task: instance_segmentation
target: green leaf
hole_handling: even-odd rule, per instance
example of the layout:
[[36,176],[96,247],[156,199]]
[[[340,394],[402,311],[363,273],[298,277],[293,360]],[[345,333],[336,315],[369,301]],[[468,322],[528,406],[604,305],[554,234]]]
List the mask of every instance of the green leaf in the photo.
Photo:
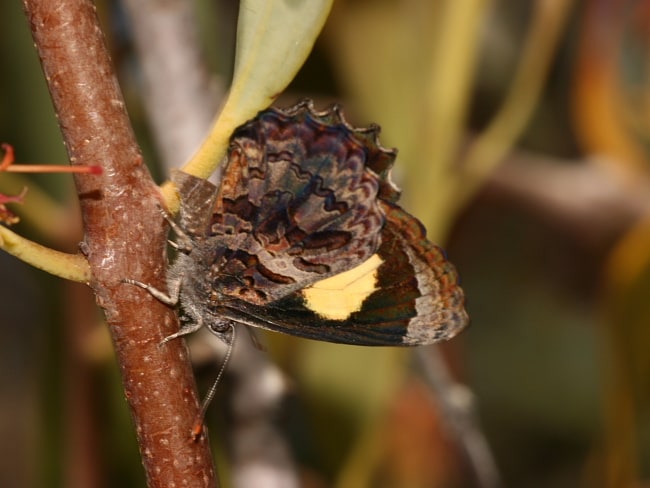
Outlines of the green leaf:
[[222,111],[217,118],[206,141],[196,154],[183,170],[196,176],[205,178],[212,173],[225,153],[229,138],[235,128],[254,116],[261,110],[269,106],[291,81],[309,54],[317,37],[323,26],[331,8],[332,0],[242,0],[240,6],[235,67],[233,83]]

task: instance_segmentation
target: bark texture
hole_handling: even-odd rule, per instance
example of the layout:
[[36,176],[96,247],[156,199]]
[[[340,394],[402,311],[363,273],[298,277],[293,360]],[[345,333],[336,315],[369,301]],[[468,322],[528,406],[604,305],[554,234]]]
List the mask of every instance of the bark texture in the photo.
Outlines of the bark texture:
[[129,277],[164,288],[166,230],[157,208],[161,203],[159,192],[144,164],[131,127],[92,3],[86,0],[23,0],[24,6],[61,128],[71,164],[100,164],[103,168],[102,176],[80,175],[75,180],[81,204],[85,235],[82,247],[92,269],[92,286],[98,304],[104,309],[122,374],[125,392],[134,422],[149,486],[217,486],[212,457],[205,437],[193,443],[189,432],[199,407],[194,379],[183,341],[172,341],[159,347],[161,339],[177,330],[178,322],[174,311],[155,300],[146,291],[121,283],[122,278]]

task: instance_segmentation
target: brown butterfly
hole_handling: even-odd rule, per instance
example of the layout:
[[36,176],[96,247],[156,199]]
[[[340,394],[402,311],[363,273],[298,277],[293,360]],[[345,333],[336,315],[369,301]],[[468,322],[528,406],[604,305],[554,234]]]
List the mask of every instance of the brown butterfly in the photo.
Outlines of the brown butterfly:
[[456,271],[441,249],[426,239],[422,224],[396,204],[400,194],[388,175],[397,153],[378,144],[378,126],[356,130],[345,121],[337,105],[324,112],[315,112],[310,101],[304,101],[287,109],[268,109],[233,132],[219,187],[180,171],[173,176],[181,197],[180,224],[171,224],[177,235],[178,256],[169,271],[167,294],[135,280],[124,280],[142,287],[169,305],[180,304],[191,321],[169,339],[206,327],[227,342],[236,323],[323,341],[370,346],[409,346],[429,344],[453,337],[469,323]]

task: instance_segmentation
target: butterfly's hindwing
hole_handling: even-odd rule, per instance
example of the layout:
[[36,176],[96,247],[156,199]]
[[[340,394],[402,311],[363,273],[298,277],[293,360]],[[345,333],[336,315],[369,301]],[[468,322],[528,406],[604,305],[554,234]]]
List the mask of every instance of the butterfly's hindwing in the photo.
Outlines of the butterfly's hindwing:
[[[452,337],[466,325],[468,318],[464,308],[463,293],[459,286],[456,272],[446,259],[441,249],[426,240],[422,227],[415,219],[394,205],[384,205],[388,216],[388,221],[382,232],[382,244],[369,262],[375,258],[376,263],[338,290],[331,290],[332,302],[326,300],[310,302],[307,298],[307,290],[302,290],[262,307],[241,301],[232,301],[218,312],[232,319],[242,321],[242,315],[255,326],[309,338],[334,342],[364,345],[416,345],[429,344]],[[346,301],[351,308],[345,309],[343,299],[358,296],[360,301]],[[373,274],[372,281],[364,280]],[[320,287],[318,282],[311,289]]]

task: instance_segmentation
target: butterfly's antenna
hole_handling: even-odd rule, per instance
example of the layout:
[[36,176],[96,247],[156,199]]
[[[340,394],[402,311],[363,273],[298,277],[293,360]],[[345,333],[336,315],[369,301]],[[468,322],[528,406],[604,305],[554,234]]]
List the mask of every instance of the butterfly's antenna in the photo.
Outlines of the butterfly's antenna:
[[234,346],[236,335],[236,330],[234,325],[231,325],[231,339],[229,344],[222,364],[216,379],[208,391],[203,401],[199,412],[192,427],[192,438],[197,441],[203,430],[203,422],[207,410],[216,393],[217,387],[225,371],[231,355]]

